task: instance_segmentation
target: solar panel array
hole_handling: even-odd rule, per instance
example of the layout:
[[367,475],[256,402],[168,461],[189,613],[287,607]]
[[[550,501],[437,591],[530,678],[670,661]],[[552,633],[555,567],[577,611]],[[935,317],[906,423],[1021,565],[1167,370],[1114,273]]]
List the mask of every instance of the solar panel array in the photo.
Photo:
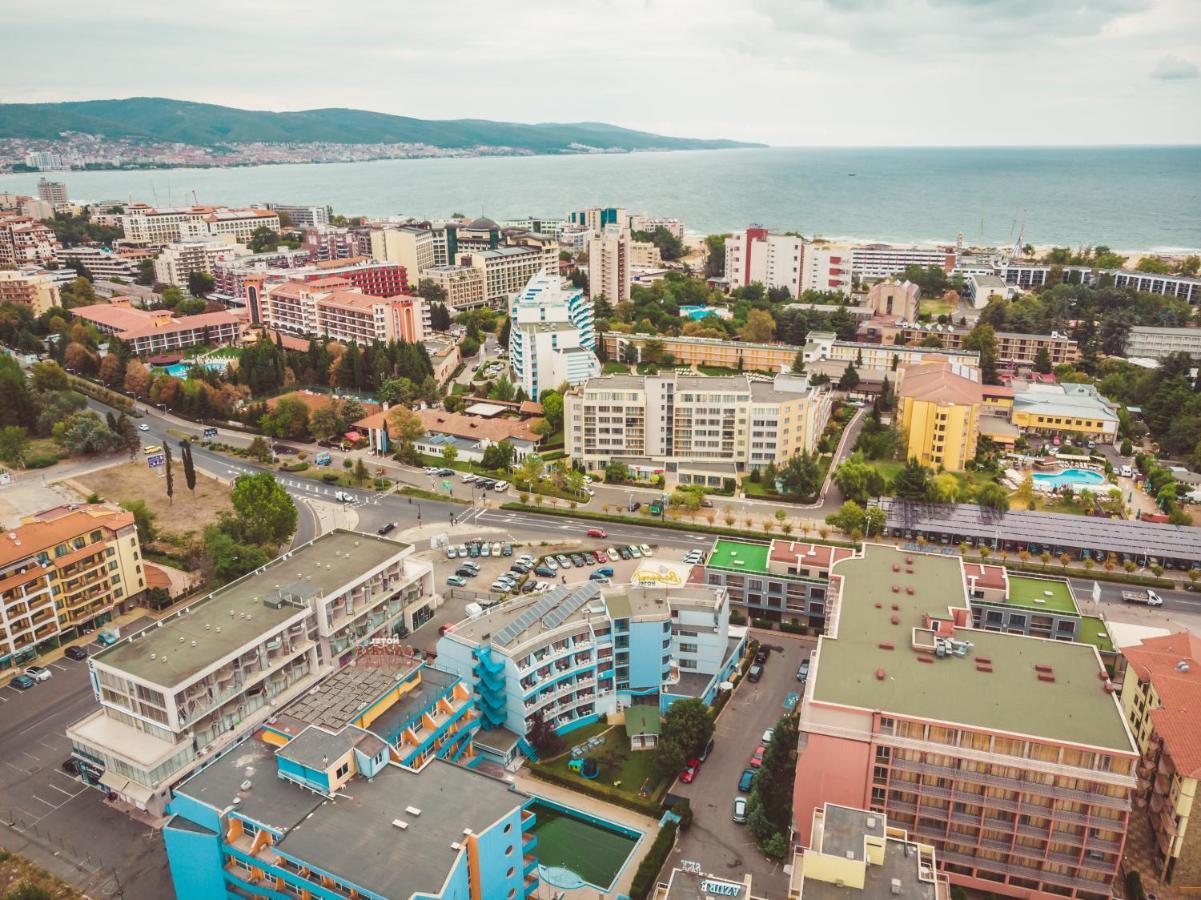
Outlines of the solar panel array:
[[544,617],[546,626],[550,628],[556,627],[600,592],[596,585],[581,585],[573,590],[565,587],[554,588],[546,594],[516,619],[497,633],[494,642],[500,645],[507,645]]

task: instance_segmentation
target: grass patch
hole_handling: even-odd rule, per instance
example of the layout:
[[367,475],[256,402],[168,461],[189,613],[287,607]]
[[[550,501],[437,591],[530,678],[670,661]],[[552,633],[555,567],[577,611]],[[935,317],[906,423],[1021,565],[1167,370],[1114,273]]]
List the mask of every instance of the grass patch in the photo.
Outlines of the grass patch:
[[85,895],[57,877],[23,857],[5,850],[0,850],[0,897],[14,898],[44,896],[60,900],[82,900]]
[[1067,584],[1061,581],[1056,581],[1019,575],[1009,575],[1009,595],[1011,604],[1048,611],[1073,613],[1077,611]]
[[[603,744],[589,751],[588,757],[597,760],[600,766],[600,773],[597,779],[590,781],[580,778],[567,767],[572,758],[570,752],[565,753],[552,761],[534,764],[533,769],[544,769],[564,778],[576,779],[581,782],[603,785],[632,799],[642,801],[655,800],[663,787],[653,768],[654,751],[631,751],[624,726],[615,726],[605,733]],[[568,748],[584,741],[590,736],[586,728],[563,736]],[[644,794],[640,791],[645,784],[649,793]],[[603,730],[608,726],[601,725],[593,734]]]
[[459,498],[440,493],[411,486],[403,486],[396,493],[417,498],[444,502],[455,503],[462,505],[470,505],[469,501]]
[[928,315],[935,319],[940,315],[953,316],[958,308],[958,304],[942,300],[941,298],[933,298],[929,299],[923,298],[920,302],[919,315]]
[[1115,649],[1108,629],[1102,619],[1086,616],[1081,618],[1079,642],[1090,644],[1097,647],[1102,652],[1111,652]]
[[628,364],[616,361],[608,361],[603,364],[602,371],[603,374],[629,374],[630,368]]

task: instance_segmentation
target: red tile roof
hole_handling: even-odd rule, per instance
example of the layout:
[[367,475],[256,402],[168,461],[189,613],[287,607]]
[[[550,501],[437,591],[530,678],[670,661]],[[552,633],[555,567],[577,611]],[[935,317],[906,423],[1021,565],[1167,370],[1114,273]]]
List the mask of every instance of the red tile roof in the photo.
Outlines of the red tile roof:
[[983,402],[980,383],[958,373],[957,367],[947,363],[905,367],[897,393],[900,397],[937,403],[976,404]]
[[769,552],[769,561],[791,564],[802,562],[807,566],[828,569],[832,563],[854,555],[854,551],[849,548],[837,547],[825,544],[780,540],[771,541]]
[[1002,566],[988,565],[964,562],[965,579],[970,580],[974,578],[977,586],[984,588],[1004,589],[1006,585],[1006,569]]
[[1142,680],[1149,680],[1160,700],[1160,707],[1151,711],[1150,715],[1155,731],[1162,738],[1165,750],[1180,774],[1187,777],[1201,777],[1201,728],[1198,724],[1201,707],[1201,638],[1188,631],[1165,636],[1145,639],[1139,644],[1122,650],[1130,665]]

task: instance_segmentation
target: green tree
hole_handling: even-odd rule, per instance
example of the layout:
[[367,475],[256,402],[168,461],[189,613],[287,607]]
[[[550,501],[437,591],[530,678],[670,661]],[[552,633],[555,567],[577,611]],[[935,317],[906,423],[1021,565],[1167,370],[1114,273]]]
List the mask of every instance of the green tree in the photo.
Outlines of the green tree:
[[272,458],[272,451],[266,440],[260,436],[256,436],[252,441],[248,448],[248,455],[253,459],[259,462],[270,462]]
[[1004,512],[1009,509],[1009,500],[1007,492],[1001,485],[994,483],[989,483],[982,486],[976,493],[976,502],[980,505]]
[[859,384],[861,379],[855,366],[853,363],[848,363],[837,384],[839,389],[845,391],[853,391]]
[[361,457],[356,460],[354,467],[352,478],[357,485],[361,486],[367,481],[370,476],[367,467]]
[[515,388],[508,376],[502,375],[493,385],[488,395],[489,399],[511,402],[515,395]]
[[500,471],[511,468],[515,453],[515,448],[511,442],[502,440],[498,443],[492,444],[485,448],[482,458],[482,464],[484,468]]
[[539,401],[543,409],[543,415],[551,426],[552,433],[560,429],[563,425],[564,403],[562,395],[558,391],[550,390],[542,394]]
[[739,337],[744,341],[756,343],[763,343],[770,342],[774,336],[775,322],[770,312],[763,310],[753,309],[748,312],[745,324],[739,330]]
[[115,437],[103,419],[93,412],[87,411],[74,414],[65,423],[61,433],[56,433],[56,440],[73,455],[90,455],[109,452],[113,449],[116,443]]
[[714,720],[709,708],[699,697],[675,701],[662,718],[661,729],[654,754],[654,766],[661,776],[666,777],[678,773],[689,759],[699,754],[713,734]]
[[189,273],[187,281],[188,289],[189,293],[194,297],[202,297],[213,291],[215,287],[215,281],[212,275],[204,271],[197,270]]
[[451,465],[457,460],[458,454],[457,448],[453,444],[449,444],[444,447],[441,454],[442,458],[447,465]]
[[914,458],[910,458],[902,470],[898,472],[893,484],[893,489],[896,496],[902,499],[913,500],[925,500],[929,492],[931,472],[928,468],[922,465]]
[[248,248],[254,253],[261,253],[276,250],[280,242],[280,234],[267,226],[260,226],[253,231],[247,244]]
[[30,384],[34,392],[41,393],[66,390],[71,387],[70,378],[61,366],[52,360],[45,360],[34,363],[30,368]]
[[169,501],[169,506],[173,504],[174,483],[173,468],[173,455],[169,444],[164,442],[163,446],[164,466],[164,474],[166,491]]
[[23,467],[29,443],[29,439],[24,428],[14,425],[8,425],[0,429],[0,459],[12,466]]
[[435,303],[444,306],[447,300],[446,290],[431,279],[427,278],[423,278],[418,281],[417,294],[431,304]]
[[231,500],[240,524],[240,534],[243,539],[253,544],[274,547],[280,545],[295,532],[298,518],[296,506],[282,485],[278,484],[270,473],[263,472],[253,475],[239,477],[234,484]]
[[786,493],[808,499],[816,496],[820,488],[821,470],[817,461],[806,449],[791,457],[778,471],[778,479]]
[[1040,346],[1036,352],[1033,367],[1034,371],[1043,374],[1049,374],[1052,370],[1052,361],[1048,349],[1044,346]]
[[620,483],[630,481],[631,474],[627,466],[621,462],[616,460],[612,460],[606,465],[605,472],[605,481],[609,483]]
[[141,498],[121,501],[122,508],[133,514],[136,529],[139,541],[144,547],[156,539],[157,533],[154,523],[156,515]]
[[334,403],[330,403],[313,410],[309,417],[308,429],[311,435],[320,440],[328,440],[334,435],[342,431],[344,423]]
[[195,493],[196,475],[192,454],[191,441],[182,440],[180,442],[181,458],[183,466],[186,485],[194,497]]
[[853,500],[847,500],[840,507],[838,511],[827,515],[825,521],[846,534],[850,534],[853,531],[865,532],[866,522],[865,510],[861,505]]
[[792,802],[796,764],[795,754],[798,741],[797,716],[789,715],[780,719],[774,727],[771,741],[766,746],[763,761],[756,776],[748,802],[748,828],[762,851],[768,855],[782,858],[788,847],[787,837],[792,819]]
[[982,378],[987,383],[994,384],[998,383],[997,367],[998,355],[998,347],[996,335],[996,331],[992,325],[981,320],[964,339],[962,346],[964,350],[980,352],[980,365]]
[[706,258],[704,272],[707,277],[715,277],[725,274],[725,235],[708,235],[705,239]]
[[803,374],[805,371],[805,354],[803,346],[802,348],[798,349],[791,367],[791,372],[794,374]]
[[219,523],[205,527],[203,541],[210,571],[215,581],[222,584],[236,579],[265,565],[268,561],[269,557],[262,549],[254,545],[241,542],[232,534],[222,528]]
[[309,408],[299,397],[285,396],[278,399],[270,411],[262,416],[259,423],[263,431],[274,437],[299,440],[309,436]]
[[856,450],[835,472],[834,481],[845,498],[864,505],[870,498],[884,495],[887,485],[885,479],[875,467],[866,462],[862,454]]

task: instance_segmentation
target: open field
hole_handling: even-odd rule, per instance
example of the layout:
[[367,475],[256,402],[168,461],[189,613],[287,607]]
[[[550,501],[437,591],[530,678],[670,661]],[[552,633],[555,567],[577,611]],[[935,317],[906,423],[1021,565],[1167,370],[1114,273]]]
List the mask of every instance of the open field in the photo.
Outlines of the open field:
[[195,496],[187,489],[181,461],[176,453],[173,468],[175,484],[174,503],[170,503],[166,494],[165,479],[146,465],[145,459],[141,458],[73,479],[87,494],[94,492],[104,499],[116,502],[141,498],[156,515],[155,526],[160,533],[183,535],[193,532],[198,534],[208,525],[216,522],[221,512],[230,509],[230,491],[226,486],[197,470]]

